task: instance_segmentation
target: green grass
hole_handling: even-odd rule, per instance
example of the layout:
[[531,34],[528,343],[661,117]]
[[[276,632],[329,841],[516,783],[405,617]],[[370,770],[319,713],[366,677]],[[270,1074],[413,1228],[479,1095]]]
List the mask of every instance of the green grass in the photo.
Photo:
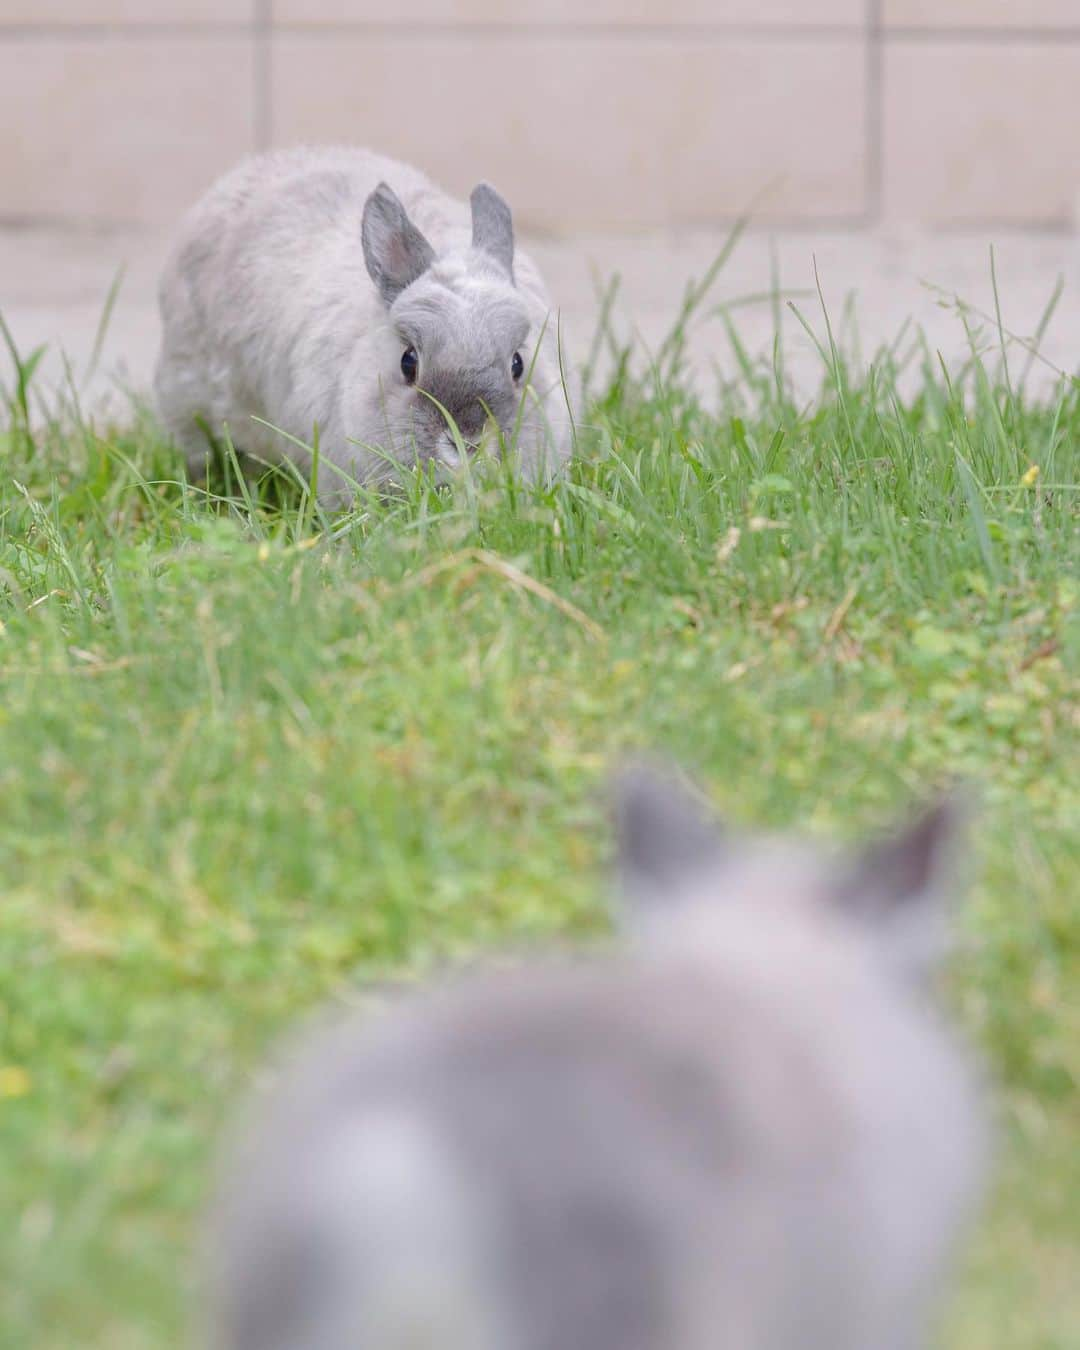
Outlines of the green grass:
[[[822,316],[807,318],[822,348],[822,390],[804,407],[785,388],[782,350],[761,366],[715,321],[696,342],[732,342],[742,371],[707,411],[686,386],[682,328],[650,363],[614,350],[614,374],[589,407],[580,460],[566,482],[539,492],[492,479],[442,494],[416,479],[398,496],[326,522],[295,487],[192,489],[142,413],[122,430],[87,425],[70,393],[35,417],[33,357],[10,377],[0,460],[0,1345],[48,1350],[158,1350],[182,1335],[192,1245],[215,1130],[275,1034],[298,1015],[382,972],[501,942],[600,928],[607,835],[600,789],[609,761],[627,746],[666,749],[703,777],[721,806],[742,820],[852,837],[943,781],[968,777],[983,789],[975,884],[964,906],[950,997],[1001,1084],[1001,1181],[971,1253],[942,1341],[954,1350],[1062,1350],[1079,1342],[1080,757],[1078,753],[1080,391],[1070,381],[1035,399],[974,330],[970,364],[947,375],[914,335],[860,371],[847,366]],[[897,392],[903,364],[917,392]]]

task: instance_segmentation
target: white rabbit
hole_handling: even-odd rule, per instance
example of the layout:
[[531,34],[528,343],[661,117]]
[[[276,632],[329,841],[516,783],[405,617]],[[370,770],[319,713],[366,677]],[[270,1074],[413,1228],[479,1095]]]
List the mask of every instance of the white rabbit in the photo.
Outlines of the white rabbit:
[[467,454],[476,449],[492,416],[527,478],[554,472],[569,455],[571,420],[560,367],[558,320],[534,263],[515,249],[510,208],[489,185],[476,187],[469,208],[447,196],[416,170],[359,148],[305,148],[256,156],[225,175],[187,215],[164,272],[159,297],[164,336],[155,379],[160,415],[194,472],[206,463],[209,433],[219,435],[226,424],[238,449],[270,463],[288,460],[310,473],[311,456],[288,437],[310,445],[317,424],[320,452],[318,495],[328,507],[347,504],[354,484],[378,483],[390,474],[394,463],[436,460],[444,471],[459,467],[458,447],[442,409],[454,419]]
[[983,1122],[974,1076],[933,1012],[923,978],[945,904],[940,885],[956,818],[948,803],[855,858],[835,858],[798,844],[728,838],[674,779],[639,769],[624,779],[620,812],[623,893],[634,939],[619,952],[531,962],[457,978],[392,1006],[381,1018],[352,1016],[315,1036],[253,1111],[227,1156],[211,1249],[211,1340],[216,1350],[912,1350],[923,1343],[937,1293],[982,1172]]

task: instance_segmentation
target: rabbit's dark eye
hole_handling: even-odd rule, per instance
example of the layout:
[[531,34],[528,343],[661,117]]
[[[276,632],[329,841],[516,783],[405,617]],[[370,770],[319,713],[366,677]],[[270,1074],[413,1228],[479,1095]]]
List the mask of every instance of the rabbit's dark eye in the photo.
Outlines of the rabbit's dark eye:
[[418,358],[415,350],[411,345],[403,353],[400,364],[403,376],[407,383],[411,385],[415,382],[418,370]]
[[515,352],[512,359],[511,368],[512,378],[516,381],[520,379],[524,371],[524,364],[520,352]]

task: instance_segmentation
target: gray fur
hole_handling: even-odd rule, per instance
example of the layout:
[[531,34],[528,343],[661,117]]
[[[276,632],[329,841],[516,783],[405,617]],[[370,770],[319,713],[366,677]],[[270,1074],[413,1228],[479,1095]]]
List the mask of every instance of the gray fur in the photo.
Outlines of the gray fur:
[[484,250],[497,260],[512,280],[513,276],[514,241],[511,211],[504,199],[488,184],[480,184],[473,191],[470,199],[472,214],[472,241],[474,249]]
[[[270,463],[290,460],[307,474],[311,457],[281,431],[309,445],[317,423],[320,447],[319,496],[328,507],[344,505],[352,496],[351,483],[376,484],[391,476],[394,464],[433,460],[447,473],[458,467],[459,455],[445,419],[425,393],[464,420],[463,441],[471,452],[493,428],[477,410],[487,407],[495,422],[492,446],[509,444],[523,475],[541,479],[557,471],[570,454],[570,419],[560,373],[556,316],[537,269],[527,254],[515,253],[509,207],[485,184],[473,193],[472,210],[444,194],[416,170],[364,150],[328,148],[275,152],[250,159],[224,177],[186,217],[159,287],[163,337],[155,384],[160,415],[195,474],[203,467],[209,448],[200,421],[218,435],[226,425],[237,448]],[[405,383],[399,363],[407,345],[416,347],[420,368],[415,387]],[[533,376],[514,382],[510,368],[516,350]]]
[[[633,880],[639,941],[606,954],[533,961],[458,977],[392,1005],[381,1018],[351,1015],[305,1041],[270,1091],[259,1099],[229,1153],[213,1231],[211,1312],[214,1350],[816,1350],[911,1350],[924,1344],[935,1298],[981,1171],[982,1125],[970,1071],[919,988],[898,977],[887,954],[890,930],[869,920],[849,886],[852,865],[801,845],[718,837],[710,854],[699,834],[701,807],[668,778],[650,782],[640,769],[622,792],[622,875]],[[672,821],[689,814],[695,843],[683,876],[671,864],[667,840]],[[910,832],[898,847],[923,848]]]

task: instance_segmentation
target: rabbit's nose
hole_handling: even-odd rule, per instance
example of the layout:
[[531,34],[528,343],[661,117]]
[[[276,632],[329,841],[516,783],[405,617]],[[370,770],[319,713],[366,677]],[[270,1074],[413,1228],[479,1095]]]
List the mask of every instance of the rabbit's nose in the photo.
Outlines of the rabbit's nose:
[[465,458],[471,458],[476,454],[479,447],[478,441],[462,435],[458,443],[448,430],[439,436],[435,449],[435,456],[442,464],[451,469],[460,468],[463,461],[461,450],[465,451]]
[[488,418],[487,412],[480,406],[479,408],[462,413],[456,421],[462,438],[469,442],[478,443],[482,437]]

